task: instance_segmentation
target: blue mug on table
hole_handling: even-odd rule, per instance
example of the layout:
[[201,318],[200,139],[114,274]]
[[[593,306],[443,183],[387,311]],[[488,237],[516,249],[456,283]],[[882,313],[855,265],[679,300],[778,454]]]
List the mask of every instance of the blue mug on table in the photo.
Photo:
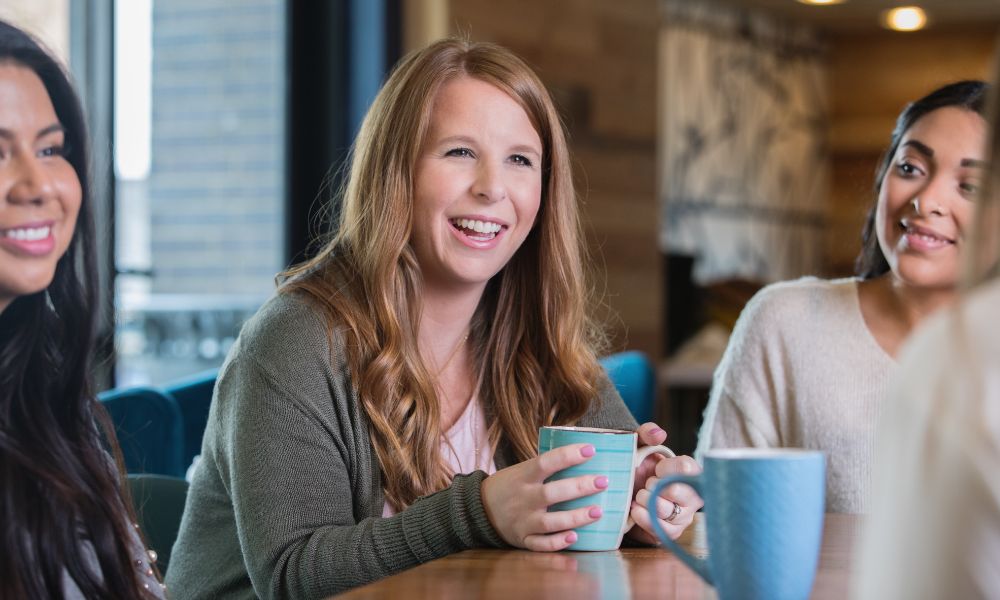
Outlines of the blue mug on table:
[[624,430],[563,426],[542,426],[539,431],[539,453],[575,443],[593,444],[596,454],[584,463],[562,470],[551,476],[548,480],[556,480],[585,475],[605,475],[610,483],[603,492],[555,504],[550,507],[549,511],[570,510],[594,504],[602,508],[603,514],[598,521],[575,529],[579,538],[567,549],[581,551],[605,551],[618,549],[624,535],[633,524],[629,516],[635,483],[635,470],[647,456],[656,452],[670,458],[676,455],[666,446],[648,446],[637,448],[637,432]]
[[664,487],[674,484],[686,484],[695,489],[703,499],[709,554],[707,559],[694,558],[665,534],[656,518],[652,522],[656,533],[665,546],[717,590],[720,599],[800,600],[808,598],[811,591],[818,561],[824,519],[825,461],[822,452],[798,449],[744,449],[710,450],[704,456],[703,474],[693,476],[669,476],[662,479],[653,490],[649,507],[651,514],[656,514],[655,500]]

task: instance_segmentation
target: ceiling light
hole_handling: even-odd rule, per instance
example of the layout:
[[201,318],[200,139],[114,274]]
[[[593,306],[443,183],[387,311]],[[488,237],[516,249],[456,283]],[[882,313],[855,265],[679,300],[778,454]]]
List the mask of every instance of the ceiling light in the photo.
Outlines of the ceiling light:
[[814,5],[830,5],[841,4],[847,0],[799,0],[797,1],[803,4]]
[[907,32],[920,30],[927,24],[927,18],[925,12],[920,7],[914,6],[904,6],[892,9],[883,13],[883,26],[893,30]]

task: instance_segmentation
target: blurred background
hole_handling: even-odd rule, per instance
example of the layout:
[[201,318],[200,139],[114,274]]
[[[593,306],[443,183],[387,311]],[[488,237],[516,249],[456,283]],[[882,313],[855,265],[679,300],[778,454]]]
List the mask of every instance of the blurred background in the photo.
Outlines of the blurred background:
[[41,37],[68,65],[87,105],[95,147],[95,176],[105,293],[102,387],[163,383],[220,364],[243,323],[273,291],[275,273],[310,253],[309,240],[327,228],[322,206],[362,116],[386,73],[402,54],[447,34],[497,42],[520,54],[537,70],[557,101],[569,132],[584,217],[615,349],[640,349],[658,365],[662,399],[657,419],[669,424],[675,447],[692,445],[713,369],[743,304],[762,284],[803,275],[850,276],[872,190],[874,168],[901,107],[942,83],[989,76],[1000,19],[997,0],[919,0],[923,12],[901,11],[900,31],[889,28],[889,10],[903,6],[895,0],[798,1],[783,0],[299,0],[0,0],[0,15]]

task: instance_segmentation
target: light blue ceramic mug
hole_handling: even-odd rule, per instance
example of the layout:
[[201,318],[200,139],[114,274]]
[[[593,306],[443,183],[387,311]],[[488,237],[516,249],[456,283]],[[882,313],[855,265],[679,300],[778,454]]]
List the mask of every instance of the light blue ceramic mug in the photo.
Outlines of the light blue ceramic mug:
[[720,599],[777,600],[803,600],[809,597],[817,567],[824,517],[825,461],[822,452],[797,449],[747,449],[711,450],[704,455],[704,473],[694,476],[669,476],[662,479],[653,490],[648,510],[655,515],[655,499],[664,487],[674,484],[686,484],[695,489],[703,499],[709,551],[708,559],[694,558],[668,537],[654,518],[653,525],[660,540],[708,583],[715,587]]
[[609,485],[603,492],[552,505],[550,511],[569,510],[595,505],[601,507],[603,514],[598,521],[576,529],[578,539],[568,549],[591,551],[615,550],[619,547],[624,534],[633,525],[629,516],[636,468],[650,454],[659,453],[669,457],[676,456],[667,446],[649,446],[637,448],[637,434],[633,431],[579,427],[550,426],[539,428],[539,454],[569,444],[583,443],[593,445],[596,451],[594,456],[584,463],[559,471],[547,480],[556,480],[585,475],[603,475],[608,477]]

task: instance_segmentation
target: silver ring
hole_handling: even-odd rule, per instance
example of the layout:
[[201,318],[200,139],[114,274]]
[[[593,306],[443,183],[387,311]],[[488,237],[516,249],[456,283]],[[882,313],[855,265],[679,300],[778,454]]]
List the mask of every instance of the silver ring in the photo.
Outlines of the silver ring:
[[674,503],[672,513],[667,517],[665,519],[666,522],[672,523],[674,520],[682,511],[681,507],[676,503]]

